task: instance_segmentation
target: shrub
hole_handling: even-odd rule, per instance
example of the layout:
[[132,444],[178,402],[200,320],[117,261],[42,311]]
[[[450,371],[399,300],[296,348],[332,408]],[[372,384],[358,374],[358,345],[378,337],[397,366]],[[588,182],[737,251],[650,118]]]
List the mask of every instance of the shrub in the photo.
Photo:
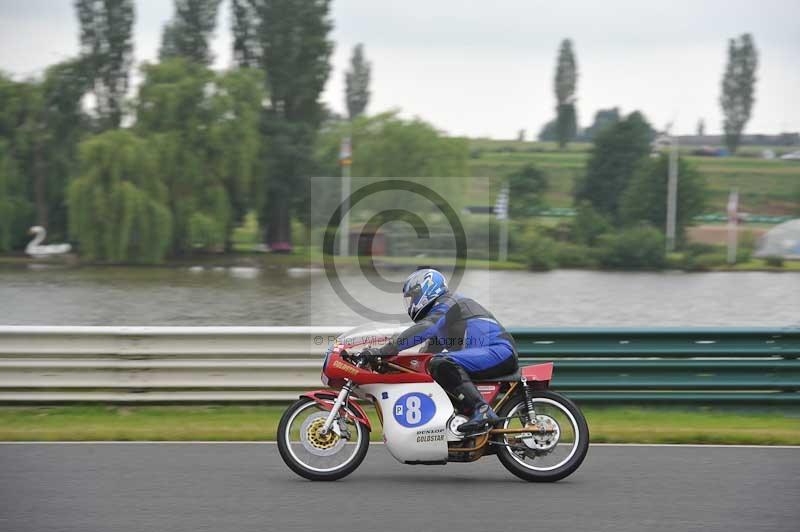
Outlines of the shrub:
[[739,263],[749,262],[752,258],[752,254],[756,247],[757,239],[756,235],[751,231],[744,231],[739,234],[736,261]]
[[555,241],[547,237],[534,233],[527,239],[528,244],[526,251],[526,262],[530,270],[539,271],[545,271],[550,270],[558,266],[556,258],[556,249],[558,245]]
[[[631,178],[620,201],[620,220],[624,223],[630,224],[640,221],[646,222],[664,231],[666,219],[666,201],[668,193],[668,162],[669,158],[665,153],[654,160],[649,159],[641,165]],[[706,187],[703,177],[684,159],[678,160],[680,181],[677,198],[676,235],[679,241],[684,240],[687,226],[692,224],[693,217],[704,212],[705,194]]]
[[689,256],[687,258],[685,266],[687,270],[694,271],[707,271],[719,266],[725,265],[727,262],[727,256],[725,253],[715,252]]
[[742,263],[749,262],[752,257],[752,248],[744,247],[738,247],[736,255],[736,263]]
[[[486,217],[467,217],[463,221],[464,230],[467,236],[467,245],[470,258],[496,260],[498,252],[499,224]],[[430,227],[431,233],[443,235],[440,237],[432,236],[432,243],[435,247],[436,241],[441,240],[440,245],[443,249],[454,249],[454,245],[452,229],[446,226],[437,227]],[[509,248],[515,246],[513,229],[509,228]]]
[[667,254],[665,258],[665,267],[669,269],[686,269],[688,260],[688,256],[682,253],[678,252],[673,252]]
[[510,173],[507,177],[510,197],[514,199],[508,203],[509,216],[513,219],[527,218],[533,214],[533,210],[543,205],[543,198],[549,187],[548,180],[545,173],[532,164],[526,165]]
[[597,251],[591,248],[575,244],[565,243],[559,243],[556,248],[555,257],[559,267],[570,268],[596,268],[599,264]]
[[773,267],[782,268],[784,264],[784,259],[780,256],[769,256],[764,258],[764,262],[765,262],[767,266]]
[[636,269],[659,269],[664,267],[666,263],[665,252],[665,243],[664,236],[656,229],[648,225],[643,225],[626,229],[616,234],[602,235],[599,240],[600,248],[599,258],[601,265],[611,268]]
[[575,242],[587,245],[595,245],[599,237],[603,234],[611,231],[611,225],[607,218],[598,213],[588,201],[582,201],[577,210],[577,214],[574,221],[573,236]]
[[753,231],[744,231],[739,235],[738,244],[739,249],[745,249],[751,251],[756,248],[757,238]]
[[724,251],[724,247],[722,246],[707,244],[705,243],[693,242],[686,245],[684,249],[687,255],[692,256],[697,256],[702,254],[706,254],[722,252]]
[[567,242],[572,241],[572,235],[574,228],[572,223],[567,221],[559,221],[554,225],[547,224],[547,225],[534,223],[530,225],[536,228],[540,235],[551,239],[557,242]]

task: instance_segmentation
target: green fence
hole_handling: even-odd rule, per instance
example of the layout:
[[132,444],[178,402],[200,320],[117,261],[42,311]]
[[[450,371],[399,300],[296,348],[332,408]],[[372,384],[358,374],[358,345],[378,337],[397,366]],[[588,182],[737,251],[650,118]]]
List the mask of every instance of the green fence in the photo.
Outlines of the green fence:
[[663,403],[797,405],[800,401],[800,329],[756,329],[512,329],[523,364],[551,360],[556,363],[552,387],[581,402],[622,402]]

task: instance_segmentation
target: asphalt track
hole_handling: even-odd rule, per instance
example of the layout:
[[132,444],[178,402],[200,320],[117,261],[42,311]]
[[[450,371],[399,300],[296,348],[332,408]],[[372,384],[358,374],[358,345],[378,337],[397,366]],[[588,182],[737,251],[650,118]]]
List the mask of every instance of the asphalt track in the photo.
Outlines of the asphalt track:
[[274,444],[44,444],[0,445],[0,532],[188,531],[402,531],[406,532],[459,531],[700,531],[800,531],[800,448],[771,448],[672,446],[593,446],[580,471],[556,484],[529,484],[512,477],[493,456],[475,463],[440,466],[406,466],[396,463],[381,445],[373,445],[359,471],[337,483],[312,483],[298,478],[284,466]]

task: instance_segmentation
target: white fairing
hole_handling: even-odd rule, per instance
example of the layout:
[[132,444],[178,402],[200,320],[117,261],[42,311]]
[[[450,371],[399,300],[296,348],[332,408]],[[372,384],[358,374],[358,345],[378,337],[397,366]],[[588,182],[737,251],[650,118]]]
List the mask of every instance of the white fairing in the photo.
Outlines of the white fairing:
[[[437,383],[425,383],[381,384],[359,385],[354,392],[360,396],[368,395],[374,397],[380,406],[383,417],[383,430],[386,447],[392,456],[402,463],[413,462],[443,461],[447,459],[448,451],[447,422],[454,412],[453,405],[446,393]],[[338,344],[356,345],[360,348],[384,345],[386,341],[404,330],[404,326],[389,326],[373,323],[354,328],[340,336],[337,340]],[[418,352],[423,345],[418,345],[402,352]]]
[[359,386],[360,390],[374,397],[380,406],[383,417],[383,426],[386,448],[399,462],[442,461],[447,460],[448,450],[447,423],[454,411],[452,403],[444,390],[436,382],[430,383],[374,384]]

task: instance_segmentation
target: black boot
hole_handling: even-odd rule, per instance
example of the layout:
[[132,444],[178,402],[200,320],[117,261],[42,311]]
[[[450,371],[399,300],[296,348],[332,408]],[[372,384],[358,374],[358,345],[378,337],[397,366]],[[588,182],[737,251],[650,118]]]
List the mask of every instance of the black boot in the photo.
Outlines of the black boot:
[[476,407],[477,406],[484,402],[483,398],[474,383],[467,379],[457,386],[452,391],[452,395],[454,396],[456,405],[461,414],[471,415]]
[[463,368],[445,356],[439,355],[431,359],[428,366],[430,372],[435,381],[441,385],[453,398],[454,405],[462,413],[472,417],[469,421],[461,425],[459,431],[465,434],[469,434],[473,432],[482,433],[487,431],[492,420],[497,417],[491,408],[486,404],[477,388]]
[[458,427],[458,431],[467,436],[473,436],[483,434],[492,428],[493,424],[498,418],[492,408],[487,403],[483,402],[474,409],[471,419]]
[[458,427],[459,432],[465,435],[472,436],[485,433],[491,426],[491,422],[498,417],[491,408],[484,400],[474,383],[469,381],[463,383],[454,389],[454,394],[463,413],[471,415],[471,419]]

